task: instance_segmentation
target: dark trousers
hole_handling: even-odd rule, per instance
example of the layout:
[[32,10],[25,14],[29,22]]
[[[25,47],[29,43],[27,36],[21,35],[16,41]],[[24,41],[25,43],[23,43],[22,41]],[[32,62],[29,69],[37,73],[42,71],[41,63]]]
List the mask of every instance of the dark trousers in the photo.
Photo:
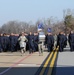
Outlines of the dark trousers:
[[4,51],[3,50],[1,44],[0,45],[0,52]]
[[34,42],[34,43],[35,50],[33,51],[38,51],[38,46],[37,42]]
[[70,45],[71,49],[69,50],[74,51],[74,43],[71,43],[71,47]]
[[15,50],[15,44],[11,44],[10,47],[11,52],[14,52]]
[[59,44],[59,51],[62,52],[64,47],[64,44],[60,43],[62,44]]
[[29,51],[30,53],[34,51],[35,51],[34,43],[33,42],[29,42]]
[[47,45],[48,51],[49,52],[51,52],[53,48],[52,45],[47,44],[49,45]]

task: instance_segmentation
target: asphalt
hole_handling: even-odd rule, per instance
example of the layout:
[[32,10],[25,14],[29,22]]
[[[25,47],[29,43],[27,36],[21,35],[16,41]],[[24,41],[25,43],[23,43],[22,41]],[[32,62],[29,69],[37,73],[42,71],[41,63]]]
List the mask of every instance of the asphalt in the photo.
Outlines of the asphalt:
[[55,66],[53,71],[53,75],[74,75],[74,51],[72,52],[71,52],[69,47],[65,48],[63,52],[59,52],[58,55],[57,61],[56,62],[56,66]]
[[39,54],[40,53],[36,52],[32,54],[29,54],[29,52],[26,52],[26,53],[22,55],[20,52],[12,52],[14,53],[8,52],[2,52],[4,53],[0,53],[0,75],[35,75],[35,74],[39,68],[42,64],[44,60],[45,60],[49,53],[48,52],[44,52],[43,55],[44,56],[39,56]]
[[[42,64],[43,67],[43,62],[45,61],[47,57],[50,53],[51,52],[48,53],[46,49],[45,52],[44,51],[43,56],[39,56],[39,54],[40,53],[36,52],[32,54],[29,54],[29,52],[27,52],[24,54],[23,55],[19,52],[15,52],[11,53],[12,52],[6,52],[0,53],[0,75],[35,75],[36,73],[39,69]],[[70,52],[70,48],[68,47],[66,48],[65,48],[63,52],[58,52],[57,58],[56,59],[55,64],[53,68],[52,74],[50,75],[74,75],[74,52]],[[50,68],[52,68],[51,66]]]

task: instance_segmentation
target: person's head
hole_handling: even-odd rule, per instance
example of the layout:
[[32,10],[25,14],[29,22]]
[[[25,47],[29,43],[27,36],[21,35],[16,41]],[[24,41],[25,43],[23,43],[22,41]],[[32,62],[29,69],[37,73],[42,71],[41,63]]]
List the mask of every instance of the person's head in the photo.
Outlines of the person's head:
[[74,33],[73,31],[72,31],[69,32],[72,34]]
[[48,35],[51,35],[51,33],[48,33]]
[[3,36],[6,36],[6,33],[4,33]]
[[8,37],[11,35],[7,34],[7,38]]
[[21,36],[24,36],[24,32],[21,32]]
[[38,35],[38,32],[36,32],[36,35]]
[[32,32],[30,32],[30,35],[32,35]]
[[37,32],[34,32],[34,35],[37,35]]
[[15,34],[13,33],[9,34],[12,36]]
[[19,34],[15,34],[15,36],[19,36]]
[[0,35],[1,36],[3,36],[2,32]]
[[61,30],[60,34],[64,34],[63,30],[62,32]]

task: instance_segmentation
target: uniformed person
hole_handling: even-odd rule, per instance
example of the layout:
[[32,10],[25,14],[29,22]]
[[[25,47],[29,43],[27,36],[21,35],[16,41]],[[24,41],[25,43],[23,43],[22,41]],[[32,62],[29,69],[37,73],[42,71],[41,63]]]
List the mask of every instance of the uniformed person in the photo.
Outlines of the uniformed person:
[[48,31],[47,29],[48,33],[46,37],[46,41],[48,50],[48,52],[51,52],[53,50],[54,44],[54,38],[51,32],[52,32],[50,27],[49,29],[48,27]]
[[34,42],[34,36],[31,31],[29,35],[28,34],[28,38],[29,48],[29,53],[33,53],[35,51]]
[[35,51],[34,52],[38,51],[38,42],[39,38],[38,37],[38,33],[36,31],[34,34],[34,43]]
[[71,48],[71,44],[70,39],[71,41],[71,36],[73,33],[73,31],[70,31],[70,35],[69,33],[68,38],[69,45]]
[[28,41],[24,34],[24,32],[22,32],[20,37],[18,39],[20,45],[21,53],[25,53],[26,51],[26,41]]
[[57,46],[59,46],[59,51],[62,52],[64,48],[64,45],[66,40],[64,34],[65,33],[61,31],[57,37]]
[[45,43],[45,48],[47,48],[47,38],[48,34],[45,35],[45,40],[44,45]]
[[[29,48],[29,42],[27,40],[26,45],[26,49],[28,52]],[[28,40],[28,33],[24,32],[25,34],[25,36]]]
[[64,32],[64,37],[65,39],[64,44],[64,48],[66,48],[67,42],[67,37],[65,33]]
[[51,52],[53,50],[54,44],[54,38],[51,32],[49,31],[48,30],[47,40],[46,38],[47,44],[48,52]]
[[18,42],[19,34],[14,34],[15,42],[15,51],[19,50],[19,43]]
[[0,52],[3,52],[2,43],[3,43],[3,39],[1,38],[3,38],[3,34],[0,34]]
[[15,36],[12,32],[9,37],[10,43],[10,51],[12,52],[16,51],[15,50],[16,43]]
[[74,51],[74,32],[72,31],[71,31],[68,38],[70,46],[70,51]]
[[10,50],[9,46],[10,48],[10,41],[9,36],[11,35],[7,34],[6,37],[7,35],[7,41],[8,39],[7,46],[7,50],[9,51]]
[[4,33],[2,39],[3,39],[2,46],[4,52],[8,51],[9,41],[9,36],[8,38],[6,33]]

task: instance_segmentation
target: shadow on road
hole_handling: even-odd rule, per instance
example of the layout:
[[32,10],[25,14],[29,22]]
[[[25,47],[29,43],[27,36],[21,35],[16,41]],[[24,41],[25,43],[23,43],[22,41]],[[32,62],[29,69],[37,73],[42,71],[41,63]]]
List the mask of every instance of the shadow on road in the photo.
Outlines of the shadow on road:
[[16,67],[12,68],[6,67],[7,68],[2,67],[4,68],[0,68],[0,75],[35,75],[35,74],[39,67]]
[[74,75],[74,67],[54,67],[53,74],[51,75]]

